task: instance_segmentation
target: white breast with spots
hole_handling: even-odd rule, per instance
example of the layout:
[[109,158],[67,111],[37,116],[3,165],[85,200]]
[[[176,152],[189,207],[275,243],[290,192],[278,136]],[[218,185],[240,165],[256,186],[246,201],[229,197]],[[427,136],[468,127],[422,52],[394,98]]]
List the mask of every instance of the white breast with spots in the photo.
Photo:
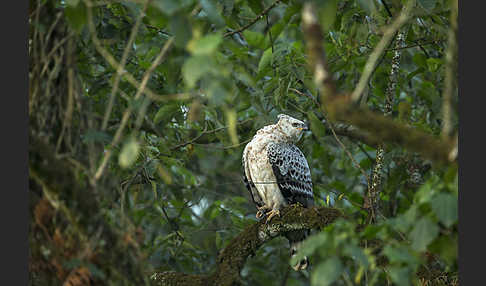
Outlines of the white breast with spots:
[[246,146],[244,153],[246,153],[245,172],[248,179],[254,183],[259,195],[262,199],[267,207],[276,210],[286,205],[286,201],[282,195],[276,183],[276,177],[275,177],[267,155],[267,145],[271,142],[276,142],[280,140],[273,134],[272,125],[270,125],[260,130]]

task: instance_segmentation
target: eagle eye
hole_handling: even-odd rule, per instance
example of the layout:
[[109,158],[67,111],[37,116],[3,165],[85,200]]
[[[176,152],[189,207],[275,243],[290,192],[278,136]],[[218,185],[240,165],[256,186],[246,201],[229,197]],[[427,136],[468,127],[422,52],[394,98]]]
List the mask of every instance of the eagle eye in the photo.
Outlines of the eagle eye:
[[292,124],[293,127],[298,127],[299,125],[299,123],[295,122],[293,123]]

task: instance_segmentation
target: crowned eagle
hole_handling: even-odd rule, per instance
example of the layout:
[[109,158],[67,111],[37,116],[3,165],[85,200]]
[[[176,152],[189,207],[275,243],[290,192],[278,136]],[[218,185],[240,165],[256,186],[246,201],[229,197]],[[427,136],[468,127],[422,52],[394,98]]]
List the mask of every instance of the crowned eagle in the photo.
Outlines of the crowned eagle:
[[[281,215],[279,210],[286,205],[299,203],[305,207],[310,207],[314,205],[313,190],[310,171],[307,161],[298,147],[294,145],[302,137],[303,131],[308,130],[305,123],[288,115],[280,114],[276,124],[268,125],[258,130],[253,138],[246,146],[243,153],[244,180],[251,197],[257,208],[256,218],[266,217],[266,223],[270,221],[272,217]],[[291,257],[295,255],[302,242],[309,234],[309,230],[299,230],[284,233],[290,244]],[[296,271],[304,269],[309,265],[308,258],[305,257],[292,267]]]

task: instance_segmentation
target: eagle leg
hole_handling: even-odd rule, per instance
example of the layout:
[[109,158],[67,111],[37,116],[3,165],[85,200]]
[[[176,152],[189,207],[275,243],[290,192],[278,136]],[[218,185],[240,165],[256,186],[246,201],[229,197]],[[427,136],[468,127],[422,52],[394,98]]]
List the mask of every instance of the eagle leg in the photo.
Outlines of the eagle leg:
[[264,216],[266,212],[269,208],[270,207],[268,207],[264,205],[265,206],[257,207],[258,210],[256,214],[256,218],[258,218],[258,219]]
[[277,209],[272,209],[271,211],[267,213],[266,225],[274,216],[276,216],[280,217],[280,211]]

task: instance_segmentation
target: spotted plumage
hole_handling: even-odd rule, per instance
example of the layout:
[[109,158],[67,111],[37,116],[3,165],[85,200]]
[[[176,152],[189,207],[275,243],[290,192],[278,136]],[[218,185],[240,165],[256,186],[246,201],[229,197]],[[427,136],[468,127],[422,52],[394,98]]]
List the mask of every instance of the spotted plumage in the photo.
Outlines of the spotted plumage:
[[295,145],[288,143],[269,143],[267,149],[267,154],[279,188],[284,197],[289,204],[299,203],[305,206],[312,205],[313,201],[312,185],[311,176],[308,164],[303,154]]
[[[243,153],[244,180],[251,197],[257,208],[257,219],[266,215],[266,222],[270,221],[273,216],[280,216],[279,210],[284,206],[291,204],[299,203],[305,207],[313,206],[314,202],[310,170],[304,155],[294,143],[300,140],[303,132],[307,127],[303,122],[287,115],[281,114],[276,124],[266,126],[259,130],[253,138],[246,146]],[[295,254],[301,243],[308,236],[309,230],[287,232],[285,235],[290,242],[291,256]],[[306,257],[293,266],[295,270],[305,269],[309,263]]]

